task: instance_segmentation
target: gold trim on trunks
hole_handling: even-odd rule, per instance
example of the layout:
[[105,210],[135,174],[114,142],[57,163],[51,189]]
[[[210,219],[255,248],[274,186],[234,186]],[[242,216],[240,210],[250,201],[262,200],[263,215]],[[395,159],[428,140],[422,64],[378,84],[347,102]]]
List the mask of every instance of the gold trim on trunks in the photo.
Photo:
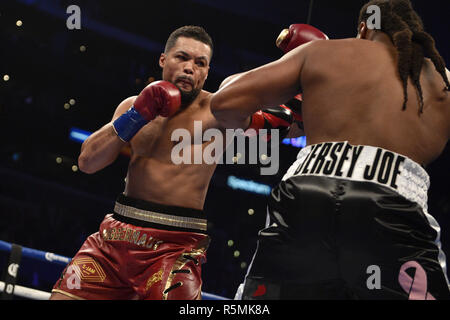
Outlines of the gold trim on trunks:
[[[163,300],[167,300],[168,298],[168,290],[172,285],[172,283],[176,275],[176,271],[182,270],[185,265],[192,260],[188,258],[194,258],[203,254],[204,254],[205,250],[206,249],[192,249],[191,251],[183,253],[176,261],[173,266],[169,275],[165,286],[163,292]],[[198,261],[198,262],[194,264],[200,264],[200,261]],[[183,285],[182,281],[180,285]],[[185,257],[188,256],[187,258]]]

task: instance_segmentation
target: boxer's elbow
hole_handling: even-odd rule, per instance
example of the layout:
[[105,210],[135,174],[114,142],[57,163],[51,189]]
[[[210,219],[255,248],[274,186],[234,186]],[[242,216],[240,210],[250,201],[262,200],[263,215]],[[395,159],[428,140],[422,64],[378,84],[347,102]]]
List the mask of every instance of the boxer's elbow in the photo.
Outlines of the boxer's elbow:
[[78,166],[80,170],[84,173],[89,174],[93,174],[99,170],[95,168],[91,159],[86,153],[81,153],[78,159]]
[[84,173],[89,174],[93,174],[99,171],[109,164],[104,162],[110,162],[105,159],[99,159],[98,155],[96,155],[92,152],[89,151],[89,149],[85,149],[84,151],[83,149],[78,159],[78,166],[80,170]]

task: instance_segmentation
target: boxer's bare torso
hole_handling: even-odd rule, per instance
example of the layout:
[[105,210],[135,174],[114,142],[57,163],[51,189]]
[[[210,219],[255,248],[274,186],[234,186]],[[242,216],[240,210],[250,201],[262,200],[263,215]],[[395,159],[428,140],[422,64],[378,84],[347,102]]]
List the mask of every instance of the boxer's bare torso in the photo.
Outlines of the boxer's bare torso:
[[[211,113],[209,105],[211,94],[203,90],[196,99],[187,107],[183,108],[171,118],[158,117],[150,123],[143,127],[130,142],[131,155],[126,182],[125,195],[135,198],[167,205],[178,206],[198,209],[202,209],[211,177],[217,164],[207,164],[203,161],[199,164],[194,164],[194,153],[201,151],[213,141],[202,142],[202,149],[194,149],[194,121],[201,121],[202,133],[209,128],[219,128],[219,125]],[[172,133],[177,129],[185,129],[189,131],[191,138],[191,159],[190,163],[175,164],[171,156],[173,147],[182,141],[172,141]],[[113,120],[119,116],[131,106],[135,97],[131,97],[118,107]],[[182,157],[183,153],[174,152]]]
[[[199,164],[193,161],[194,155],[198,156],[206,146],[215,140],[203,142],[202,136],[196,143],[201,145],[194,148],[194,121],[200,123],[203,132],[211,128],[221,129],[219,124],[210,111],[210,102],[212,94],[202,89],[208,73],[212,50],[211,46],[193,38],[180,36],[169,50],[160,55],[159,64],[163,71],[162,78],[178,86],[178,89],[186,94],[198,90],[199,94],[187,99],[174,115],[167,118],[158,116],[143,127],[127,142],[122,141],[114,129],[114,122],[125,113],[134,103],[137,96],[128,97],[118,105],[110,122],[92,134],[83,144],[78,162],[81,171],[90,174],[101,170],[115,161],[120,151],[127,147],[131,150],[131,154],[124,192],[126,196],[165,205],[185,207],[202,210],[211,177],[217,164],[207,164],[203,161]],[[173,149],[180,142],[189,144],[181,150],[190,149],[191,157],[181,163],[172,159]],[[176,141],[172,141],[172,135],[178,128],[188,134]],[[174,152],[178,160],[185,155],[182,151]]]
[[234,81],[225,84],[212,98],[212,110],[218,120],[226,127],[245,127],[248,116],[258,107],[275,105],[286,101],[299,92],[300,84],[303,91],[302,115],[308,144],[315,144],[327,141],[347,141],[353,145],[369,145],[381,147],[404,155],[422,165],[427,165],[442,153],[450,136],[450,93],[445,90],[445,82],[429,59],[425,59],[420,78],[424,99],[424,109],[421,115],[417,91],[409,78],[407,109],[403,110],[404,97],[402,83],[397,72],[397,54],[393,45],[386,34],[378,33],[372,41],[357,39],[314,41],[293,50],[278,60],[235,77]]
[[419,96],[410,79],[408,85],[408,102],[406,110],[402,110],[404,98],[402,84],[397,74],[397,65],[395,48],[380,42],[355,39],[347,39],[319,43],[317,44],[329,47],[333,54],[323,48],[318,47],[311,63],[306,63],[302,73],[301,81],[304,89],[303,115],[305,129],[309,145],[326,141],[348,141],[354,145],[370,145],[382,147],[404,155],[423,165],[430,163],[443,151],[450,136],[450,93],[445,90],[445,83],[429,59],[425,59],[420,79],[423,91],[424,101],[424,112],[419,115]]

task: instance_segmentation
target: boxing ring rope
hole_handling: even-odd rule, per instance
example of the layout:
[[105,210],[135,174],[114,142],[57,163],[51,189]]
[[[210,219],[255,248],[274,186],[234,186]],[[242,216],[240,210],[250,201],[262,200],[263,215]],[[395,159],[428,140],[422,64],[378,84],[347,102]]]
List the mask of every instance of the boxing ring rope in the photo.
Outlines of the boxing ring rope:
[[[22,247],[22,256],[36,260],[41,261],[48,263],[53,263],[62,266],[66,266],[71,260],[70,258],[55,254],[50,252],[46,252],[26,247]],[[34,300],[49,300],[51,293],[34,289],[21,286],[14,284],[14,295],[23,298]],[[221,296],[209,293],[202,292],[202,300],[228,300],[230,299]],[[4,241],[0,241],[0,251],[11,253],[12,249],[12,244]],[[0,281],[0,293],[5,290],[5,282]]]

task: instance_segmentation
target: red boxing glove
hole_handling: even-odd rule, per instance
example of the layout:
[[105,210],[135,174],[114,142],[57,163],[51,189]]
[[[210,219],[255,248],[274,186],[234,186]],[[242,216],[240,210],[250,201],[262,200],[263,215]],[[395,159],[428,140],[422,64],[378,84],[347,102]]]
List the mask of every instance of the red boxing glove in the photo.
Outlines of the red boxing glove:
[[[261,129],[268,129],[268,134],[266,138],[267,142],[271,139],[270,130],[273,129],[280,129],[280,138],[284,138],[287,134],[293,121],[293,116],[292,111],[287,108],[281,106],[279,107],[270,108],[261,110],[253,114],[251,118],[251,122],[244,134],[250,137],[255,136],[254,132],[256,132],[257,135]],[[254,131],[250,129],[254,129]]]
[[178,88],[173,84],[167,81],[155,81],[144,88],[136,99],[133,105],[135,109],[145,120],[150,121],[160,115],[164,117],[169,117],[177,112],[181,105],[181,94]]
[[316,28],[306,24],[292,24],[288,29],[284,29],[280,34],[276,41],[277,47],[281,49],[285,53],[286,53],[299,46],[314,40],[329,40],[328,36]]
[[302,94],[297,94],[294,98],[290,100],[286,103],[280,106],[287,109],[292,113],[293,117],[293,119],[297,124],[299,128],[303,129],[302,107]]

